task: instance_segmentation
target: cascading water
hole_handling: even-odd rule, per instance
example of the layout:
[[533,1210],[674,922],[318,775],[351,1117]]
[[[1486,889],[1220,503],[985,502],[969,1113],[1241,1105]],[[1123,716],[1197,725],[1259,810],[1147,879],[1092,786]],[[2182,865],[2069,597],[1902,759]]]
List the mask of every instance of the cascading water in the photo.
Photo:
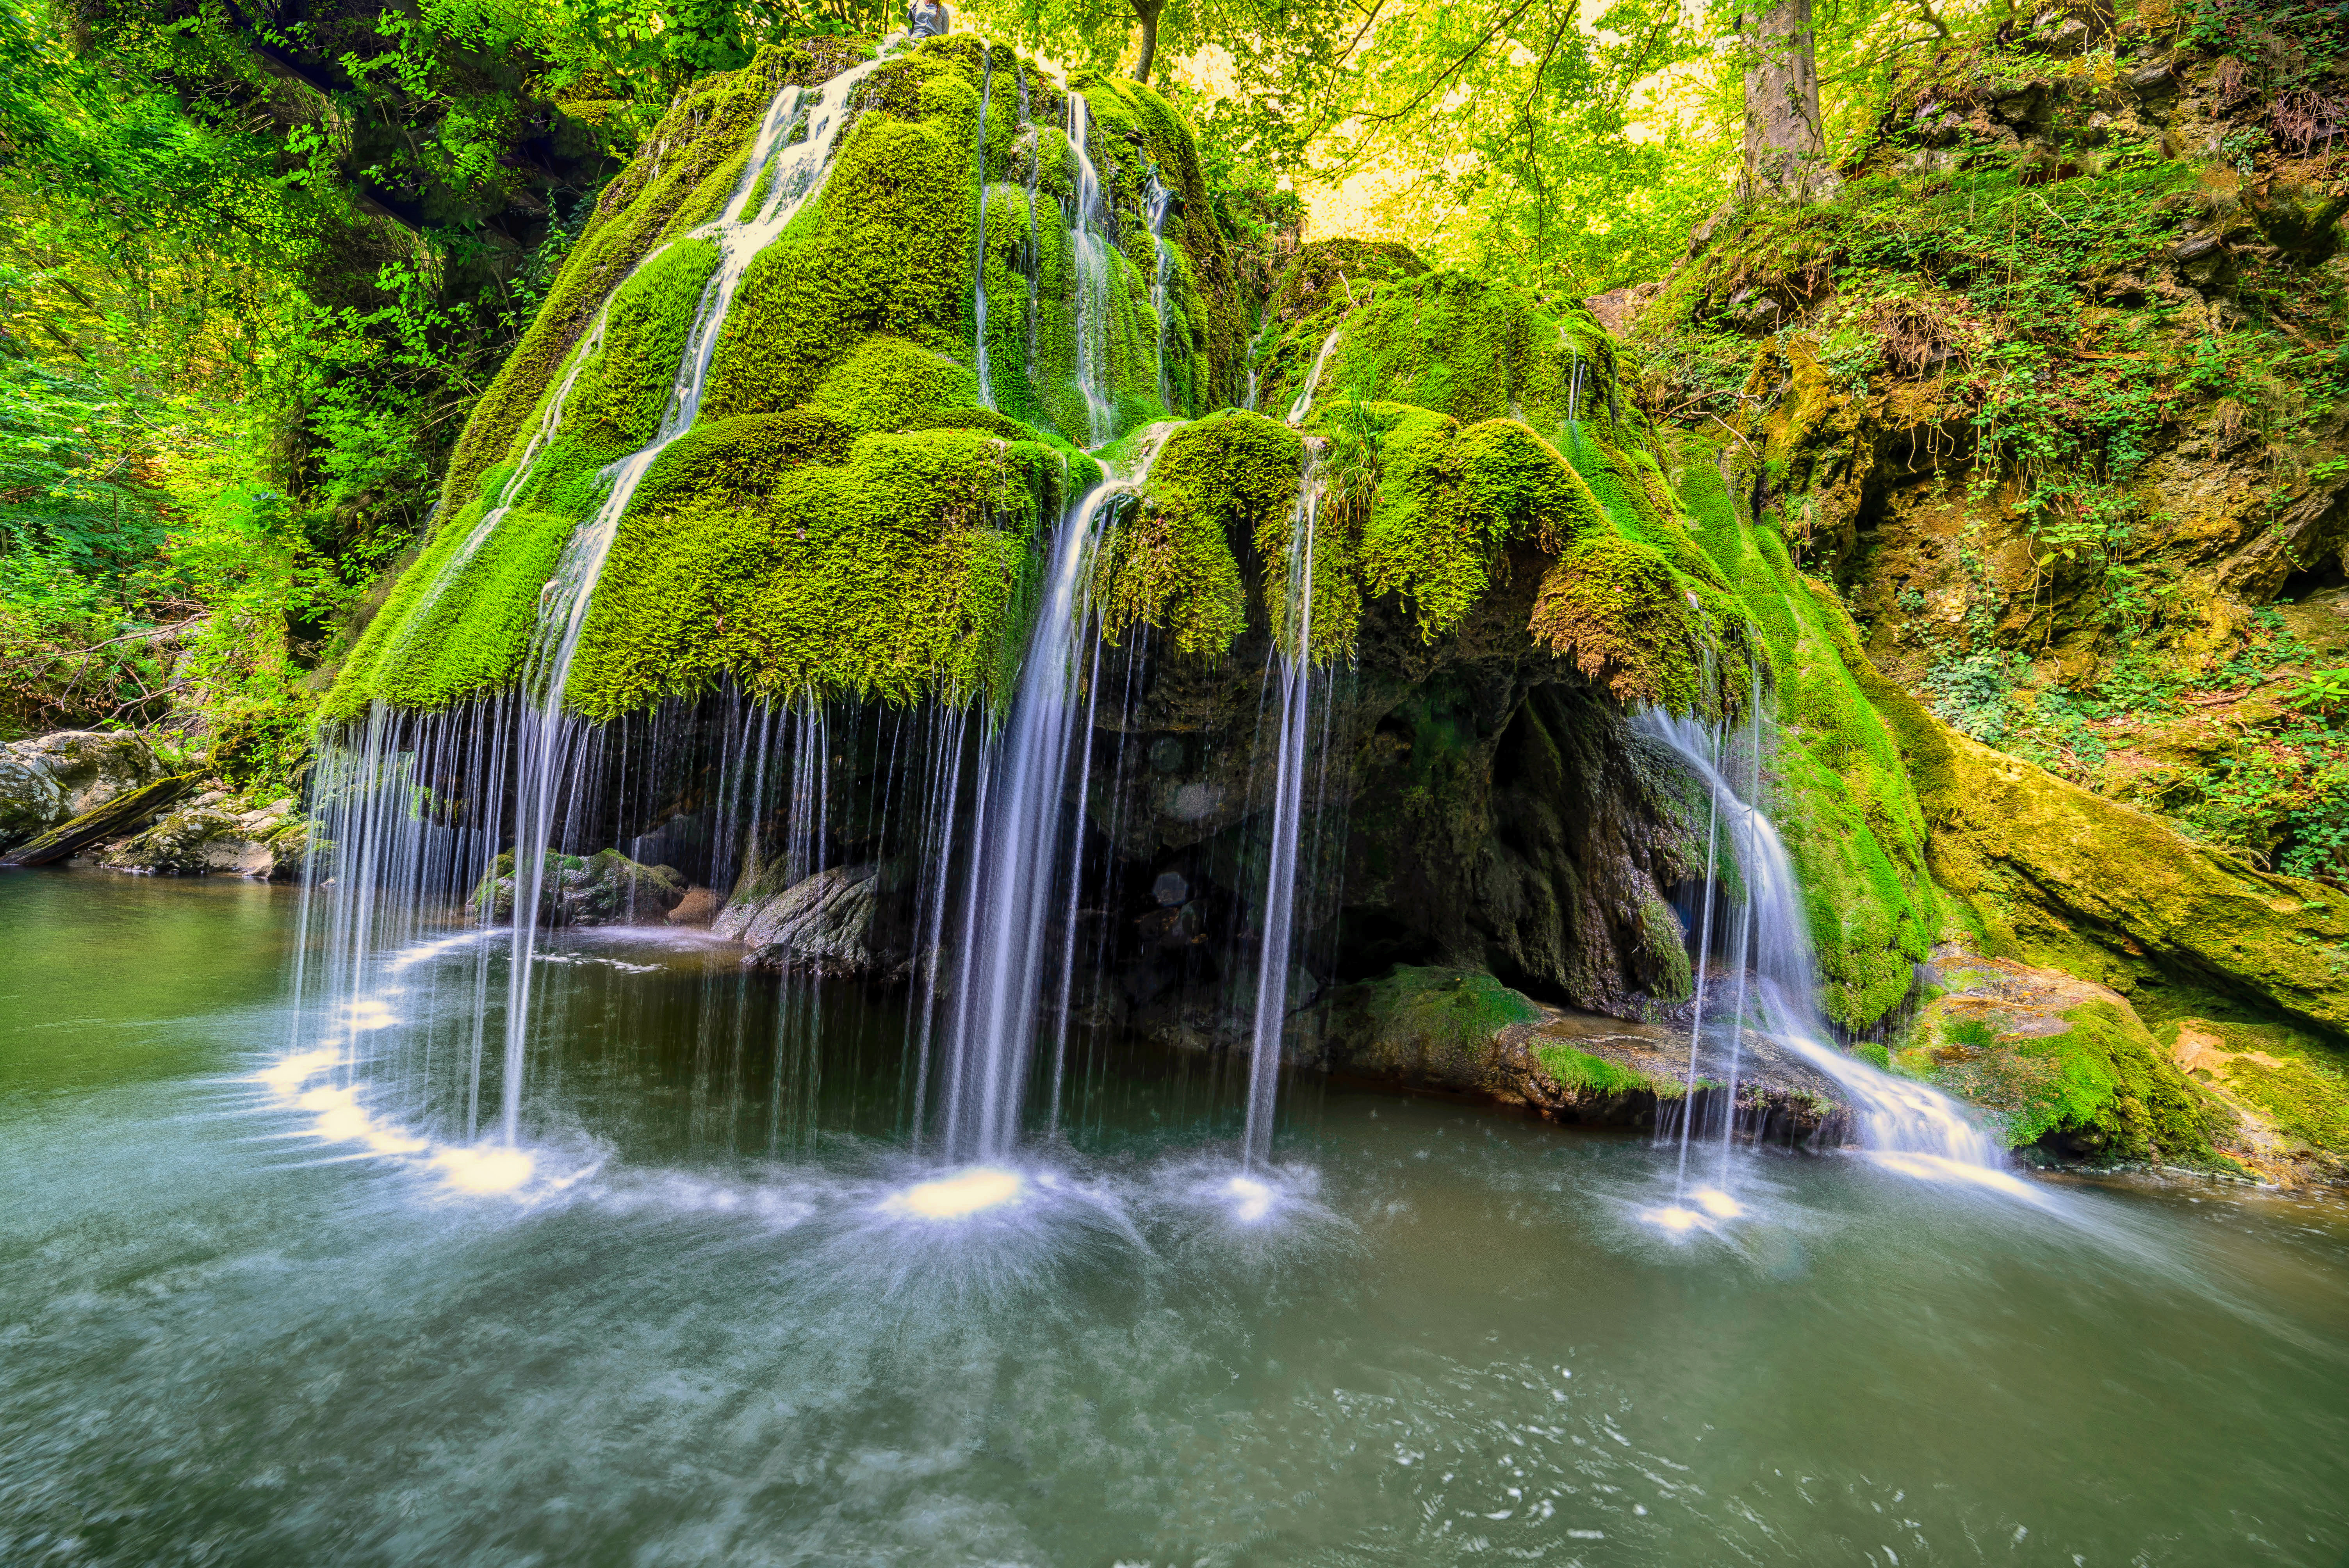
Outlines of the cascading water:
[[981,45],[982,81],[975,153],[978,193],[974,282],[975,329],[975,359],[980,404],[990,410],[997,407],[992,391],[988,353],[986,285],[988,181],[988,119],[991,89],[991,50]]
[[1094,546],[1114,500],[1132,491],[1146,475],[1156,445],[1146,442],[1135,472],[1104,481],[1067,514],[1055,539],[1040,605],[1007,724],[980,763],[974,835],[949,1005],[947,1095],[942,1137],[946,1155],[959,1161],[1000,1161],[1017,1140],[1044,977],[1050,923],[1061,878],[1076,879],[1081,870],[1063,851],[1067,837],[1064,785],[1081,717],[1084,650],[1094,634],[1088,586]]
[[[1916,1175],[1949,1174],[1998,1181],[2003,1177],[2004,1155],[1993,1139],[1966,1115],[1960,1104],[1925,1085],[1888,1073],[1836,1047],[1817,1009],[1813,951],[1801,892],[1783,842],[1758,802],[1738,793],[1721,770],[1719,738],[1697,720],[1651,711],[1638,720],[1642,729],[1670,748],[1702,781],[1719,806],[1744,888],[1751,947],[1751,1001],[1756,1005],[1758,1028],[1834,1081],[1850,1099],[1861,1146]],[[1748,991],[1741,966],[1737,1010],[1727,1021],[1733,1036],[1744,1028]]]
[[1114,435],[1113,411],[1108,394],[1110,346],[1110,245],[1108,236],[1096,227],[1096,218],[1102,215],[1102,192],[1097,169],[1089,153],[1090,112],[1082,93],[1071,90],[1067,95],[1068,135],[1078,170],[1071,236],[1076,272],[1075,356],[1078,385],[1087,407],[1089,446],[1100,447]]
[[1283,618],[1271,654],[1279,697],[1274,802],[1268,854],[1262,934],[1253,1018],[1249,1078],[1244,1139],[1244,1161],[1250,1169],[1268,1160],[1288,996],[1311,696],[1311,606],[1315,532],[1321,496],[1318,449],[1309,446],[1291,528]]
[[1154,253],[1152,300],[1157,328],[1156,348],[1158,397],[1163,408],[1174,412],[1166,357],[1167,341],[1168,284],[1172,255],[1164,238],[1164,226],[1173,203],[1173,193],[1165,187],[1154,168],[1144,188],[1145,209]]
[[[556,804],[574,779],[583,726],[564,712],[564,695],[593,593],[621,520],[643,478],[662,452],[691,426],[699,409],[711,361],[742,278],[752,260],[780,235],[820,187],[831,165],[836,135],[856,88],[880,63],[877,57],[833,77],[805,107],[803,138],[780,150],[776,144],[800,122],[803,91],[790,86],[778,94],[723,215],[690,236],[716,241],[721,258],[702,294],[667,407],[653,441],[606,469],[607,486],[595,513],[572,534],[553,581],[543,592],[524,678],[517,797],[513,955],[510,971],[501,1136],[510,1147],[516,1141],[531,1017],[529,1005],[548,850],[554,840]],[[750,198],[763,188],[767,193],[755,213],[744,213]]]
[[[515,893],[499,1091],[499,1140],[517,1143],[548,851],[558,837],[558,811],[600,758],[600,740],[563,711],[564,694],[596,580],[629,501],[658,455],[693,423],[737,289],[751,260],[780,234],[821,187],[853,94],[879,59],[845,70],[815,93],[787,86],[771,99],[724,211],[683,238],[715,242],[719,259],[699,298],[657,429],[646,446],[605,468],[595,509],[573,532],[540,602],[519,698],[489,697],[412,724],[378,707],[354,745],[324,748],[318,797],[345,861],[323,898],[324,964],[296,975],[297,991],[325,1003],[306,1010],[315,1049],[336,1048],[350,1060],[358,1011],[378,1012],[384,957],[464,904],[502,843],[512,843]],[[601,346],[608,306],[595,317],[500,495],[426,592],[442,593],[529,482],[562,423],[570,389]],[[479,959],[466,1136],[477,1134],[489,954],[484,944]],[[477,809],[463,830],[435,823],[449,782],[429,773],[467,748],[457,771]],[[503,813],[506,779],[513,781],[512,821]],[[305,927],[319,914],[305,892]],[[656,251],[630,276],[660,259]]]
[[1336,346],[1343,329],[1342,325],[1332,328],[1323,340],[1302,388],[1292,403],[1285,421],[1292,427],[1300,425],[1310,411],[1317,386],[1326,362]]

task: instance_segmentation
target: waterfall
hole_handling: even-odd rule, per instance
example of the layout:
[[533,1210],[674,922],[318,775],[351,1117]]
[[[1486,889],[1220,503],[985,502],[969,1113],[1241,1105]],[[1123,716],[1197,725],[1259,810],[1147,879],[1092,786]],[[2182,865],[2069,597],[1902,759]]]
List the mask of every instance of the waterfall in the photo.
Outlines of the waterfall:
[[1311,685],[1311,606],[1315,528],[1321,492],[1318,451],[1309,445],[1291,526],[1283,616],[1270,654],[1280,695],[1273,817],[1267,857],[1265,907],[1254,1011],[1243,1161],[1251,1168],[1268,1160],[1288,994]]
[[1079,387],[1088,407],[1088,445],[1098,448],[1115,435],[1113,411],[1108,391],[1111,291],[1109,238],[1095,227],[1095,215],[1102,210],[1099,175],[1089,150],[1090,108],[1081,92],[1071,89],[1067,96],[1068,134],[1079,170],[1072,237],[1076,265],[1076,366]]
[[[774,144],[798,119],[802,89],[787,87],[779,96],[722,216],[693,234],[718,242],[721,261],[703,291],[660,429],[647,446],[607,468],[608,484],[595,511],[567,542],[552,583],[543,592],[523,688],[530,699],[522,715],[516,819],[514,950],[510,968],[501,1131],[506,1145],[516,1142],[530,1021],[529,1004],[547,852],[554,839],[556,804],[574,775],[583,726],[564,713],[564,694],[595,586],[628,503],[657,458],[693,424],[706,387],[708,372],[740,282],[754,257],[779,236],[818,190],[830,168],[835,135],[855,88],[880,62],[875,58],[830,79],[806,108],[804,139],[778,150]],[[768,191],[758,211],[745,216],[749,198],[764,183]]]
[[1173,203],[1173,194],[1164,184],[1154,168],[1151,172],[1143,193],[1154,254],[1152,302],[1157,325],[1157,377],[1159,403],[1168,413],[1175,412],[1171,394],[1166,358],[1167,331],[1167,298],[1171,255],[1163,235],[1164,222]]
[[987,250],[988,160],[987,142],[989,100],[991,93],[991,50],[982,44],[982,89],[978,123],[976,158],[978,170],[978,193],[974,293],[975,305],[975,353],[980,405],[991,410],[996,407],[989,366],[985,275]]
[[1310,410],[1317,385],[1327,360],[1338,343],[1342,328],[1342,324],[1328,334],[1320,346],[1304,385],[1287,415],[1286,422],[1293,427],[1301,424]]
[[[1745,888],[1744,928],[1749,944],[1751,998],[1757,1005],[1759,1030],[1833,1080],[1851,1100],[1862,1148],[1889,1157],[1913,1173],[1991,1175],[2005,1165],[2004,1152],[1956,1101],[1920,1083],[1885,1072],[1836,1047],[1817,1006],[1814,956],[1800,888],[1782,841],[1755,798],[1740,795],[1722,772],[1717,738],[1696,720],[1650,710],[1637,720],[1641,729],[1668,746],[1703,782],[1722,813]],[[1747,966],[1741,965],[1738,1010],[1728,1021],[1733,1037],[1746,1026]],[[1754,780],[1760,779],[1757,745]]]
[[[356,738],[322,747],[316,793],[323,830],[340,856],[334,882],[304,895],[303,927],[323,940],[316,965],[305,955],[295,977],[298,995],[314,999],[298,1028],[324,1027],[313,1044],[342,1053],[345,1073],[357,1070],[356,1016],[383,1017],[386,954],[450,919],[488,875],[502,846],[513,846],[516,896],[508,972],[497,1134],[508,1147],[517,1142],[547,853],[559,840],[557,812],[598,769],[602,736],[564,714],[563,696],[595,583],[628,503],[658,455],[693,423],[736,291],[749,265],[820,190],[852,97],[878,59],[846,70],[816,93],[787,85],[771,98],[722,213],[684,238],[715,242],[720,258],[700,295],[656,435],[641,449],[605,468],[595,509],[574,531],[541,597],[519,694],[479,698],[430,716],[401,716],[377,706]],[[448,590],[494,531],[551,449],[574,385],[604,344],[608,296],[492,502],[425,590],[427,603]],[[467,1138],[483,1131],[478,1101],[487,1026],[491,943],[479,943],[467,1067]],[[629,277],[657,262],[658,250],[637,263]]]
[[1079,741],[1083,652],[1093,633],[1089,593],[1093,548],[1114,501],[1140,484],[1156,450],[1152,444],[1131,476],[1112,477],[1066,514],[1054,542],[1041,605],[1025,653],[1020,678],[1005,727],[981,760],[948,1022],[944,1149],[949,1159],[995,1161],[1008,1156],[1019,1133],[1021,1109],[1043,984],[1050,923],[1059,877],[1078,878],[1077,854],[1064,854],[1066,780],[1071,750]]

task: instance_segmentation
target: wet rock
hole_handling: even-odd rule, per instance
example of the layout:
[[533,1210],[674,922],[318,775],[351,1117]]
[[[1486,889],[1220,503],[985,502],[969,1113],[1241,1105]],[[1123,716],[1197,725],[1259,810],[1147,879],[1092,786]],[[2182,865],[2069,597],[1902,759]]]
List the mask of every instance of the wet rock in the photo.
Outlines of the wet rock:
[[712,924],[719,912],[720,902],[714,889],[698,885],[689,889],[684,898],[665,916],[668,924],[682,926],[705,927]]
[[59,731],[0,746],[0,850],[14,846],[161,779],[165,771],[144,738],[133,732]]
[[830,866],[776,892],[740,891],[713,922],[714,934],[741,942],[748,950],[744,963],[755,966],[833,978],[871,974],[878,965],[874,939],[875,914],[883,881],[878,865]]
[[297,802],[290,797],[250,810],[238,803],[225,790],[214,789],[164,814],[145,830],[111,844],[98,856],[98,863],[111,870],[164,875],[233,874],[265,879],[299,876],[307,828],[296,819]]
[[2128,88],[2148,109],[2158,111],[2167,108],[2178,97],[2178,86],[2170,64],[2165,60],[2145,65],[2130,74],[2127,79]]
[[[1630,1022],[1544,1006],[1479,972],[1400,965],[1379,980],[1341,987],[1330,998],[1329,1017],[1306,1059],[1330,1071],[1408,1086],[1480,1096],[1530,1108],[1553,1119],[1590,1124],[1653,1127],[1661,1117],[1677,1119],[1690,1094],[1688,1037],[1684,1027]],[[1833,1083],[1766,1037],[1748,1030],[1741,1046],[1734,1101],[1740,1135],[1772,1141],[1843,1141],[1849,1134],[1849,1116]],[[1729,1092],[1730,1065],[1708,1054],[1697,1062],[1697,1114],[1718,1119],[1718,1096]]]
[[2349,214],[2349,184],[2331,189],[2312,182],[2277,181],[2265,184],[2247,184],[2244,188],[2245,202],[2261,232],[2282,258],[2300,266],[2316,266],[2329,260],[2340,251],[2342,221]]
[[[547,851],[541,886],[541,919],[549,925],[609,925],[660,923],[686,897],[688,883],[683,875],[668,866],[647,867],[626,858],[616,849],[607,849],[589,857]],[[512,921],[518,892],[515,856],[510,851],[500,856],[493,868],[474,891],[471,901],[478,915],[493,923]]]
[[2169,262],[2185,282],[2204,288],[2227,280],[2233,273],[2231,254],[2221,237],[2209,233],[2199,233],[2188,236],[2171,246],[2168,253]]

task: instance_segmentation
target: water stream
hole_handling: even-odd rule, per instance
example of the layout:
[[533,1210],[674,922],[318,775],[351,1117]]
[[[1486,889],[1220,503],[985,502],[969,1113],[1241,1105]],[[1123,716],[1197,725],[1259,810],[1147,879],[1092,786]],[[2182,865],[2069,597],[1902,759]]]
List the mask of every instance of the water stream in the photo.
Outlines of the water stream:
[[1090,602],[1091,565],[1102,529],[1117,500],[1132,494],[1146,477],[1156,444],[1145,440],[1131,472],[1112,478],[1082,499],[1063,520],[1053,542],[1040,605],[1008,719],[982,759],[977,788],[974,858],[966,875],[948,1029],[948,1083],[942,1143],[951,1160],[997,1161],[1009,1158],[1023,1130],[1021,1113],[1050,951],[1051,920],[1066,891],[1081,881],[1065,790],[1071,752],[1091,744],[1085,675],[1089,651],[1097,642]]
[[1068,137],[1079,171],[1071,228],[1076,275],[1075,358],[1078,384],[1088,411],[1088,446],[1100,447],[1114,435],[1113,411],[1109,390],[1112,291],[1110,276],[1112,243],[1102,228],[1108,216],[1102,203],[1099,175],[1090,151],[1090,108],[1081,92],[1071,90],[1066,94]]
[[1278,1078],[1288,1006],[1301,824],[1305,814],[1309,715],[1312,707],[1311,609],[1315,528],[1322,495],[1318,449],[1309,448],[1291,525],[1282,621],[1268,657],[1278,695],[1277,749],[1257,985],[1251,1021],[1249,1090],[1243,1145],[1244,1163],[1252,1169],[1269,1161]]

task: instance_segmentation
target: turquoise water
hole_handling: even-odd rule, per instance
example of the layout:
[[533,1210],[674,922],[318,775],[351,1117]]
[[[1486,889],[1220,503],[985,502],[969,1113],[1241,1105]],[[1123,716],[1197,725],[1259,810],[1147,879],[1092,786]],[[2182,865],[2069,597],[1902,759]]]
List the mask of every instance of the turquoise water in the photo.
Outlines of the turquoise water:
[[1130,1056],[1081,1062],[1067,1144],[1023,1164],[1018,1200],[950,1222],[905,1212],[907,1185],[932,1174],[902,1149],[903,1020],[847,993],[827,997],[816,1051],[778,1049],[771,984],[736,977],[729,955],[678,941],[582,940],[533,1082],[545,1085],[533,1178],[512,1193],[465,1193],[426,1157],[321,1138],[314,1111],[254,1078],[285,1050],[285,985],[297,894],[249,883],[28,872],[0,882],[0,1563],[1715,1563],[2341,1564],[2349,1552],[2349,1218],[2341,1203],[2211,1189],[2033,1181],[2032,1201],[1923,1183],[1853,1156],[1741,1159],[1738,1221],[1675,1237],[1644,1222],[1671,1162],[1639,1140],[1576,1132],[1462,1106],[1294,1084],[1260,1215],[1228,1193],[1237,1078],[1206,1064]]

